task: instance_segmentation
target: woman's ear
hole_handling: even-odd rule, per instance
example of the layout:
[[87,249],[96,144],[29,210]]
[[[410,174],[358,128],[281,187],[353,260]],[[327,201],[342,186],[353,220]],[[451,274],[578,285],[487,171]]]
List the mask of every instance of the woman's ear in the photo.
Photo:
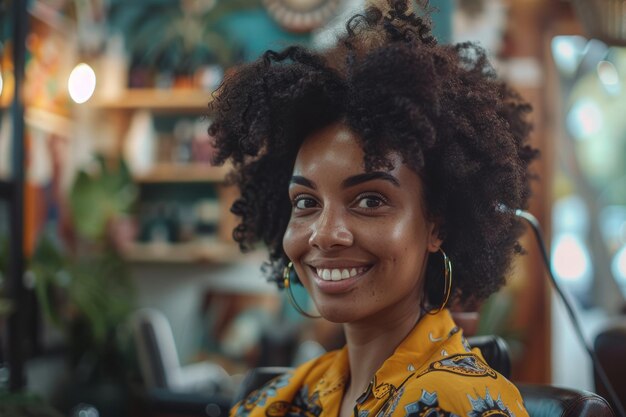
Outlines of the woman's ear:
[[428,251],[433,253],[439,251],[442,244],[443,240],[440,235],[440,226],[439,228],[440,222],[435,220],[430,222],[429,226],[428,235]]

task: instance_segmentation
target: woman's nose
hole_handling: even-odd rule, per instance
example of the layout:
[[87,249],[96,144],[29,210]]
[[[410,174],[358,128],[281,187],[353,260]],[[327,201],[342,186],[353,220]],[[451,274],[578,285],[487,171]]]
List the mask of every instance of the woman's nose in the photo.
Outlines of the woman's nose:
[[340,210],[329,210],[327,209],[322,211],[316,222],[313,223],[311,233],[309,240],[310,245],[323,251],[327,251],[341,247],[347,247],[353,245],[353,234],[347,226],[345,219]]

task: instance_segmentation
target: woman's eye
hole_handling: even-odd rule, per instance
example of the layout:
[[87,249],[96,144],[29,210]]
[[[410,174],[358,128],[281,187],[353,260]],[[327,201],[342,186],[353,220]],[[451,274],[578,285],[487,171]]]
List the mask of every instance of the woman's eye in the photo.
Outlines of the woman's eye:
[[386,203],[381,197],[372,195],[368,195],[359,198],[357,206],[364,209],[371,209],[380,207]]
[[293,204],[294,208],[302,210],[302,209],[306,209],[313,208],[317,205],[316,201],[312,198],[308,197],[299,197],[295,199],[294,198]]

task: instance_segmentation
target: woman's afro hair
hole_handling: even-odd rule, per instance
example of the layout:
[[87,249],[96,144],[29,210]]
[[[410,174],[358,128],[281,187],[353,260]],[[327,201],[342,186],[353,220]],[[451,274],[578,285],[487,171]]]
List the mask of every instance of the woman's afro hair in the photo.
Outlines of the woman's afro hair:
[[[515,92],[497,78],[483,50],[471,43],[452,45],[438,44],[432,34],[426,5],[422,4],[417,12],[410,9],[407,1],[388,0],[385,8],[371,7],[348,20],[345,33],[330,50],[314,52],[298,46],[289,47],[280,52],[268,51],[255,62],[240,67],[224,80],[210,106],[214,121],[208,130],[217,148],[216,164],[231,160],[235,167],[231,177],[242,193],[230,210],[241,218],[232,235],[244,251],[262,242],[269,248],[270,258],[265,269],[268,276],[282,286],[282,271],[287,260],[281,243],[291,214],[288,186],[297,152],[304,139],[316,130],[336,122],[343,122],[356,133],[365,151],[365,170],[390,168],[389,155],[395,153],[423,179],[425,201],[428,215],[438,223],[444,249],[454,265],[452,297],[461,304],[479,302],[502,287],[513,256],[522,251],[518,241],[523,229],[521,222],[507,208],[526,208],[530,192],[528,166],[538,153],[526,143],[531,127],[526,119],[531,107]],[[425,288],[428,301],[434,305],[440,304],[443,294],[443,263],[440,256],[431,256],[427,264]]]

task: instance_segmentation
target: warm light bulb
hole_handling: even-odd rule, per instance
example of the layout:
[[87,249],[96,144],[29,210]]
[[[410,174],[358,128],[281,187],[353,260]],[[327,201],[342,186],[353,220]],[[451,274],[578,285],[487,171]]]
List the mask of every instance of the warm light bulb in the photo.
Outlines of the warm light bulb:
[[2,95],[3,89],[3,80],[2,73],[2,69],[0,66],[0,96]]
[[94,71],[87,63],[79,63],[72,71],[69,77],[68,84],[68,91],[73,101],[79,104],[83,103],[90,99],[95,90],[96,84],[96,76]]

